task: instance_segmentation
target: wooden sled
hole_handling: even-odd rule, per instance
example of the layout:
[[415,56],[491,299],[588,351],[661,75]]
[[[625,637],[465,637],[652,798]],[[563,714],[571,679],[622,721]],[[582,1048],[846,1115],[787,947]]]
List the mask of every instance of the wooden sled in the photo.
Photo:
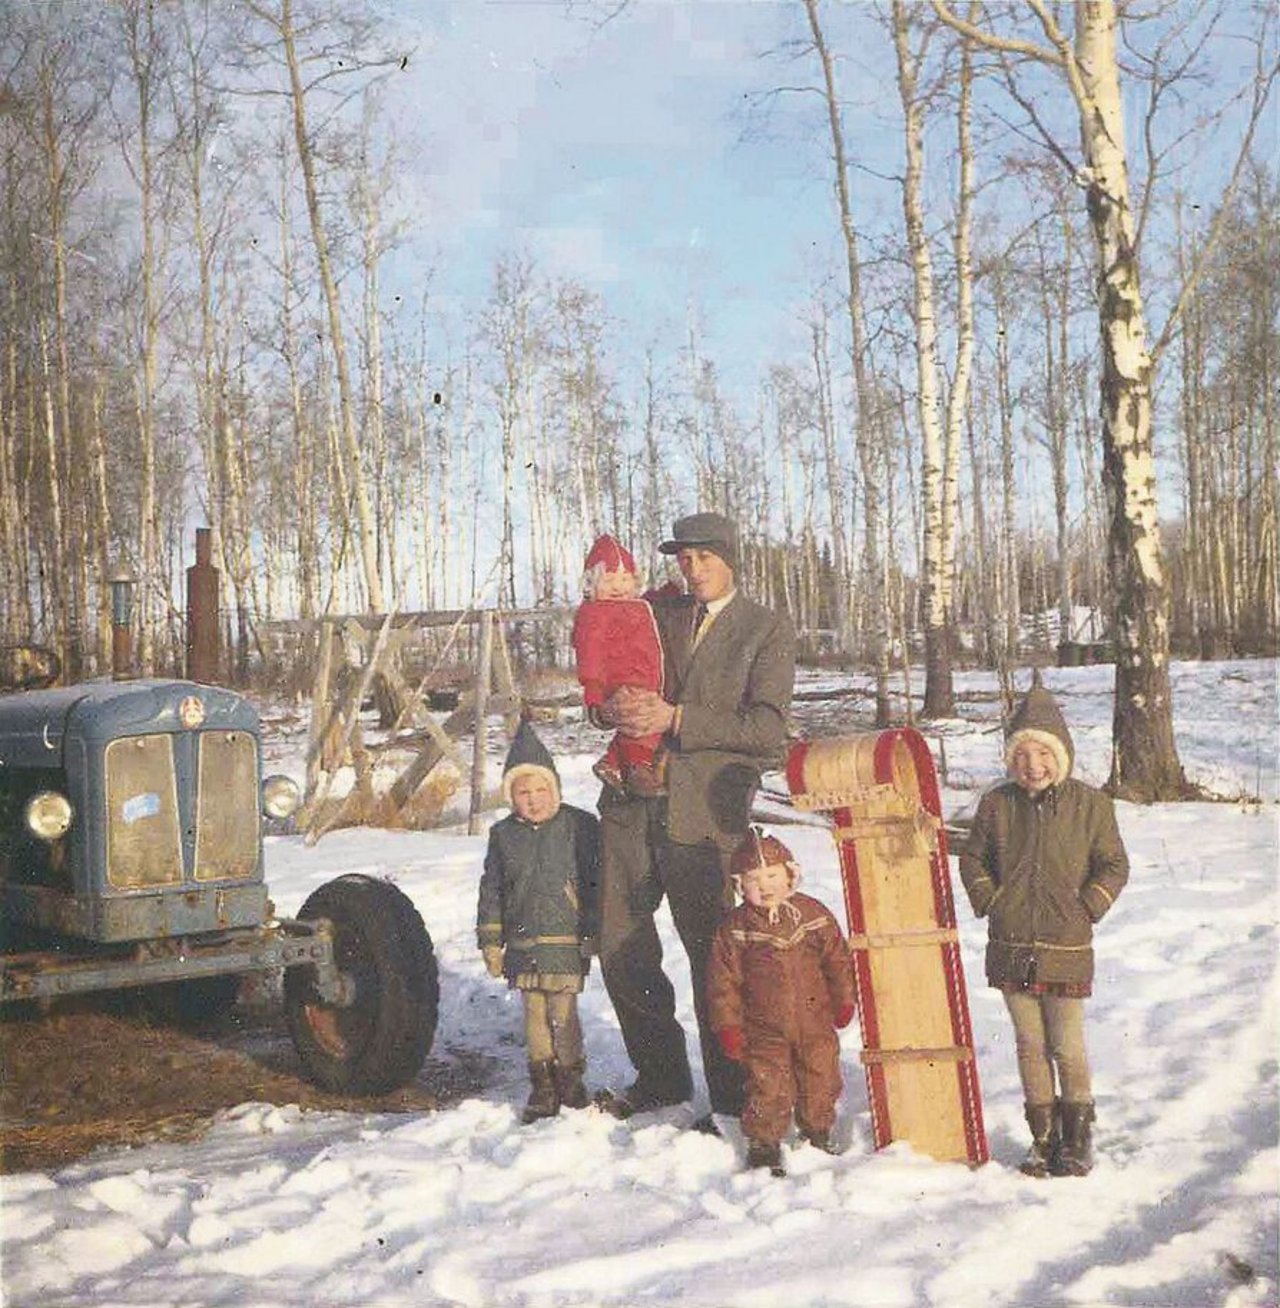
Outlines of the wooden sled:
[[842,875],[875,1146],[903,1139],[934,1159],[981,1164],[989,1159],[936,775],[928,744],[915,729],[896,730],[796,744],[788,753],[787,778],[795,807],[831,813]]

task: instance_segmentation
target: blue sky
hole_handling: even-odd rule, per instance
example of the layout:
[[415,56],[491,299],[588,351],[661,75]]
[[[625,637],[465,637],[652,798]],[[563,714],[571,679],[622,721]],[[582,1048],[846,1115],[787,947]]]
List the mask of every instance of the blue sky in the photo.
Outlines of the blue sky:
[[[770,365],[789,361],[809,369],[809,310],[818,287],[834,305],[844,296],[843,258],[832,186],[829,130],[802,0],[633,0],[608,23],[589,21],[612,0],[400,0],[391,6],[390,48],[412,52],[386,88],[386,108],[403,146],[397,199],[409,222],[404,244],[388,262],[383,287],[403,287],[406,334],[415,335],[421,295],[429,276],[437,323],[447,324],[453,361],[484,307],[498,258],[527,250],[541,273],[569,277],[600,295],[613,319],[605,367],[637,404],[645,353],[653,347],[660,368],[675,369],[693,317],[700,353],[716,362],[725,396],[748,422]],[[834,53],[864,261],[885,252],[901,260],[901,119],[894,52],[869,0],[825,0],[822,18]],[[1155,341],[1175,294],[1168,213],[1174,184],[1186,186],[1206,223],[1239,145],[1239,111],[1214,135],[1191,130],[1198,117],[1248,82],[1248,47],[1237,37],[1254,26],[1247,6],[1229,7],[1211,52],[1214,75],[1166,97],[1159,128],[1162,145],[1188,134],[1170,158],[1182,172],[1164,179],[1142,258],[1150,340]],[[977,160],[982,232],[995,245],[1026,225],[1038,183],[994,178],[1007,151],[1046,158],[1042,145],[1009,132],[1005,120],[1019,116],[999,85],[980,81],[978,129],[994,134]],[[954,205],[954,122],[939,111],[926,132],[927,219],[941,235]],[[910,388],[908,278],[899,262],[891,301],[867,287],[873,332],[887,323],[902,335],[879,344],[881,367],[899,363]],[[1040,111],[1074,158],[1079,126],[1061,78],[1041,72],[1029,83],[1047,92]],[[1077,253],[1076,351],[1096,349],[1087,245]],[[1141,188],[1144,87],[1126,82],[1126,124],[1135,199]],[[1189,11],[1176,7],[1130,33],[1148,51]],[[1172,449],[1177,433],[1165,367],[1157,439]],[[1274,156],[1280,119],[1274,104],[1255,145]],[[935,271],[944,292],[950,275],[949,253],[939,245]],[[988,363],[993,339],[984,320],[978,341]],[[1036,367],[1034,347],[1015,360],[1015,368]],[[949,355],[950,314],[943,310],[943,356]],[[839,377],[837,399],[848,402],[848,379]]]
[[823,120],[813,134],[799,134],[794,103],[760,128],[758,94],[784,81],[814,83],[817,68],[811,58],[792,65],[765,55],[805,22],[798,3],[640,0],[602,27],[565,14],[563,3],[437,2],[401,8],[405,36],[421,43],[386,100],[395,119],[418,138],[401,175],[401,192],[413,217],[412,244],[420,260],[436,259],[438,287],[475,307],[482,301],[497,255],[525,247],[543,271],[569,275],[600,292],[633,331],[637,357],[657,333],[669,347],[683,341],[688,305],[695,303],[706,350],[729,365],[742,358],[748,377],[790,337],[802,345],[804,332],[796,314],[838,239]]

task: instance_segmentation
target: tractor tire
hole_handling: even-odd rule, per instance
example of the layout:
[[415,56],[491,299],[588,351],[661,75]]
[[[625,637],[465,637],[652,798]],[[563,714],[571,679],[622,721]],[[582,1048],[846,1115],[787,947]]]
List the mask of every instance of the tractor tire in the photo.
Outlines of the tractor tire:
[[322,885],[308,897],[297,916],[304,920],[327,919],[332,923],[336,966],[354,982],[354,1002],[345,1007],[327,1004],[316,994],[314,969],[306,966],[288,969],[284,979],[285,1011],[290,1033],[308,1076],[324,1090],[337,1094],[376,1095],[404,1087],[418,1074],[433,1040],[438,1016],[439,990],[437,965],[431,941],[419,914],[405,894],[388,882],[355,873]]

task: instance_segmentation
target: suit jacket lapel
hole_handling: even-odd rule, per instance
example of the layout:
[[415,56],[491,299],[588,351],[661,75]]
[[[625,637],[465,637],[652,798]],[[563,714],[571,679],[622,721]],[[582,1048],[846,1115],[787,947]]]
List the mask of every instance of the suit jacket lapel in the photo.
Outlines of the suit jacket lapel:
[[719,655],[715,653],[731,646],[734,632],[737,628],[745,608],[742,602],[741,592],[736,592],[733,598],[715,618],[696,648],[692,650],[682,680],[685,686],[697,670],[715,663]]

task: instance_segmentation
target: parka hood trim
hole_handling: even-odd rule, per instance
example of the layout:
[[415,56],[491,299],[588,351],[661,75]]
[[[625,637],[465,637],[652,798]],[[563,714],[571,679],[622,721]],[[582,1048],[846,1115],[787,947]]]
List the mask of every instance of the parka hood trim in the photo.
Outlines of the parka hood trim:
[[1050,691],[1038,682],[1033,685],[1019,705],[1009,723],[1005,751],[1006,768],[1010,768],[1013,753],[1020,742],[1033,741],[1049,749],[1058,763],[1059,771],[1055,784],[1061,784],[1071,776],[1074,758],[1074,744],[1063,714]]
[[[561,795],[558,774],[552,769],[538,764],[526,763],[516,765],[505,771],[502,782],[502,793],[504,801],[508,806],[512,806],[512,789],[515,782],[523,777],[539,776],[548,780],[552,786],[559,802]],[[528,825],[542,825],[542,823],[528,823]],[[551,820],[547,818],[543,822]]]

